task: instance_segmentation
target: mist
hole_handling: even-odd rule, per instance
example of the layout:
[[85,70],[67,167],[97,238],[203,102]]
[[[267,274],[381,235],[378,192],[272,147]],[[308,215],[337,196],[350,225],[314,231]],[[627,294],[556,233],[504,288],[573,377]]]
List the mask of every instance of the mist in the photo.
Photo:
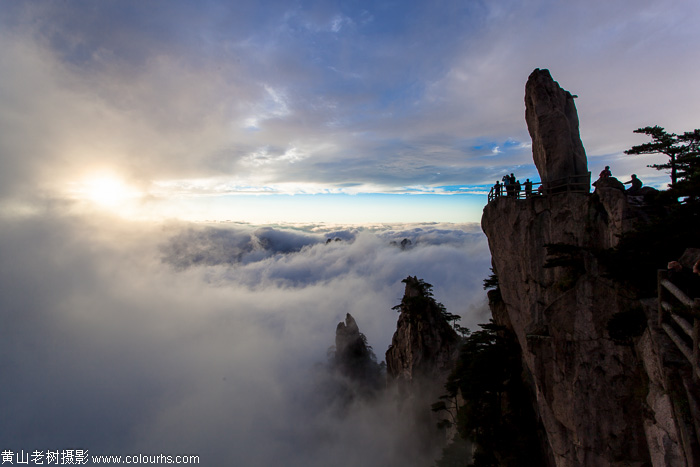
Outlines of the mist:
[[[472,329],[488,319],[481,282],[488,273],[490,258],[485,238],[476,225],[435,224],[346,227],[317,225],[257,226],[244,224],[134,223],[111,218],[59,215],[48,211],[42,216],[17,217],[0,222],[0,366],[4,376],[0,394],[2,448],[16,451],[83,449],[92,454],[198,454],[203,465],[396,465],[415,462],[417,453],[404,449],[414,427],[404,419],[395,395],[390,390],[371,400],[356,400],[339,410],[322,371],[339,322],[351,313],[381,362],[396,325],[397,313],[391,309],[403,295],[402,279],[413,274],[434,285],[435,297]],[[411,244],[401,249],[400,242],[407,237]]]

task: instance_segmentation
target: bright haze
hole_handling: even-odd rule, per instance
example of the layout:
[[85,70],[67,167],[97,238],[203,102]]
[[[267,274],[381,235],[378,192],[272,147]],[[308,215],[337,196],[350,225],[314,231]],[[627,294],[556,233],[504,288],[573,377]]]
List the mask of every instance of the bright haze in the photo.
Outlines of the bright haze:
[[415,275],[434,285],[435,297],[472,329],[488,319],[482,281],[489,274],[490,256],[478,223],[489,187],[507,173],[537,181],[524,114],[524,85],[533,68],[548,68],[562,87],[576,94],[583,142],[594,174],[607,165],[624,181],[634,172],[647,184],[662,187],[669,177],[644,166],[664,159],[623,155],[623,150],[647,140],[632,130],[658,124],[675,133],[700,127],[699,2],[694,1],[449,1],[441,2],[107,1],[0,2],[0,370],[0,450],[35,451],[83,449],[95,454],[199,454],[204,465],[406,465],[409,429],[394,405],[385,401],[357,405],[340,413],[323,402],[334,399],[317,377],[339,321],[351,312],[380,361],[389,345],[406,276]]

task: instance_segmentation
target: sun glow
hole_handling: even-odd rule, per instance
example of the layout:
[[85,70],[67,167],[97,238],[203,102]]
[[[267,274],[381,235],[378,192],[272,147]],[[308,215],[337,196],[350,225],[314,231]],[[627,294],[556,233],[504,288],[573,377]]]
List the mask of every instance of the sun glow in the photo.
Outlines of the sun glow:
[[141,195],[136,189],[130,186],[118,177],[110,174],[104,174],[87,178],[81,183],[78,190],[79,197],[83,198],[103,207],[115,208]]

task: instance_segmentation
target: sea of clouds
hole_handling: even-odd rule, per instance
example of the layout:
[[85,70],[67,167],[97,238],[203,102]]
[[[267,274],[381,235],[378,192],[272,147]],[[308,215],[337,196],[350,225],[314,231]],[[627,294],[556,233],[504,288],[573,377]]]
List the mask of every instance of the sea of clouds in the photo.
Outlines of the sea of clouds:
[[[481,281],[489,274],[490,258],[485,237],[476,224],[379,225],[359,227],[313,225],[255,226],[244,224],[132,223],[109,218],[53,215],[8,218],[0,224],[0,368],[4,377],[0,390],[0,449],[16,451],[83,449],[92,454],[196,454],[204,465],[289,466],[361,465],[372,466],[414,464],[421,453],[405,448],[411,429],[391,391],[371,402],[359,401],[339,411],[328,406],[333,397],[319,381],[317,369],[325,364],[337,323],[351,313],[381,362],[396,327],[397,313],[391,309],[403,296],[402,278],[413,274],[434,285],[435,298],[464,319],[461,324],[472,329],[489,318]],[[401,240],[409,239],[411,244],[402,249]]]

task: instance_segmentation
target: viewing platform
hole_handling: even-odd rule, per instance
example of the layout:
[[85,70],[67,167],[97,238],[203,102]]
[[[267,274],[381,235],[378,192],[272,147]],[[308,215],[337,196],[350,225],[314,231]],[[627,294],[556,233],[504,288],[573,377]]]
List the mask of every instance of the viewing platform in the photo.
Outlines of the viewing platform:
[[524,199],[536,196],[546,196],[567,193],[582,193],[586,194],[590,193],[591,180],[591,173],[587,172],[586,174],[576,175],[550,181],[548,183],[534,182],[528,185],[521,183],[518,191],[517,186],[505,185],[493,186],[488,195],[488,203],[498,198],[503,197],[514,199]]

